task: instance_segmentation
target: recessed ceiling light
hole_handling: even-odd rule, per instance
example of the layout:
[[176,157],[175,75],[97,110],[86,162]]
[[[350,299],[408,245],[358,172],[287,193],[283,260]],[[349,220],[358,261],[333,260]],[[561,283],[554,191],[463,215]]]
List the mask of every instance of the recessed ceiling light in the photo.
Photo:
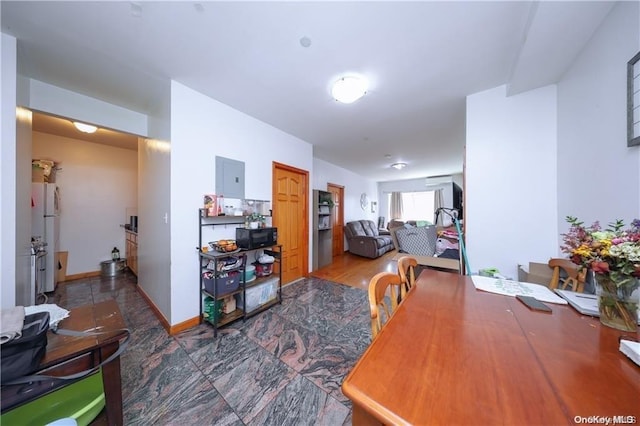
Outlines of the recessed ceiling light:
[[341,78],[334,82],[331,93],[334,99],[340,102],[349,104],[354,102],[366,94],[368,82],[363,78],[354,76],[347,76]]
[[73,122],[74,126],[80,131],[86,133],[94,133],[97,131],[97,127],[95,126],[79,122]]
[[398,162],[391,165],[391,167],[392,167],[398,170],[401,170],[407,166],[407,164],[402,162]]

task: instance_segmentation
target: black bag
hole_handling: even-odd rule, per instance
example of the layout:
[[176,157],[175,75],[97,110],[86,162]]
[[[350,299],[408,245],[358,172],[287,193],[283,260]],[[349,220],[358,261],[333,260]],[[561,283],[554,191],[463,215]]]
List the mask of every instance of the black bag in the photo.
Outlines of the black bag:
[[37,370],[46,352],[47,338],[47,332],[49,328],[49,312],[39,312],[25,316],[21,337],[12,340],[1,345],[1,360],[2,368],[0,371],[0,382],[3,384],[16,378],[33,373]]

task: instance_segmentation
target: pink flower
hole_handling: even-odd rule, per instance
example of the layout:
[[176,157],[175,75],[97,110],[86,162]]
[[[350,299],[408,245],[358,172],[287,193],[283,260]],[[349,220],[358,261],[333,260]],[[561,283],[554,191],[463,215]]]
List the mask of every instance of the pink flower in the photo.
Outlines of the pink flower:
[[591,267],[594,272],[597,273],[607,273],[610,271],[608,262],[599,261],[595,261],[591,263]]

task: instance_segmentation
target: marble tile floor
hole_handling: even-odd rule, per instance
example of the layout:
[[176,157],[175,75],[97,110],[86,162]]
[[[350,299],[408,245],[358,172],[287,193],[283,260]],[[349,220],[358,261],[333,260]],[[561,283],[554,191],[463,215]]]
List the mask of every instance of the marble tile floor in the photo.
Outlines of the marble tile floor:
[[[136,290],[136,278],[127,273],[114,278],[97,277],[78,280],[60,286],[48,301],[68,309],[112,298],[116,299],[132,334],[129,346],[121,358],[124,417],[126,425],[329,425],[351,425],[351,403],[340,391],[342,381],[369,344],[371,337],[366,291],[316,278],[304,279],[282,288],[282,303],[243,322],[239,320],[218,330],[218,337],[214,338],[212,325],[202,324],[174,336],[169,336],[145,301]],[[106,424],[105,410],[91,425]]]

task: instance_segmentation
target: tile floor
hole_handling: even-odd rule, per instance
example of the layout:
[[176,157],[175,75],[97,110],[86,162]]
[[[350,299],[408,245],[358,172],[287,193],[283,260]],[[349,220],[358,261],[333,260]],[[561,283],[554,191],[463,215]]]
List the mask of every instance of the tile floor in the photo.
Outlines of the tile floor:
[[[175,336],[169,336],[144,300],[136,290],[135,278],[128,274],[113,278],[91,278],[67,283],[59,287],[49,301],[67,309],[112,298],[116,299],[132,334],[129,346],[121,358],[124,417],[126,425],[183,425],[187,424],[248,425],[351,425],[351,405],[340,389],[341,382],[368,345],[371,339],[366,291],[316,278],[302,280],[282,288],[282,303],[245,321],[240,320],[220,329],[215,339],[211,325],[202,324]],[[93,425],[106,424],[104,412],[94,421]]]

